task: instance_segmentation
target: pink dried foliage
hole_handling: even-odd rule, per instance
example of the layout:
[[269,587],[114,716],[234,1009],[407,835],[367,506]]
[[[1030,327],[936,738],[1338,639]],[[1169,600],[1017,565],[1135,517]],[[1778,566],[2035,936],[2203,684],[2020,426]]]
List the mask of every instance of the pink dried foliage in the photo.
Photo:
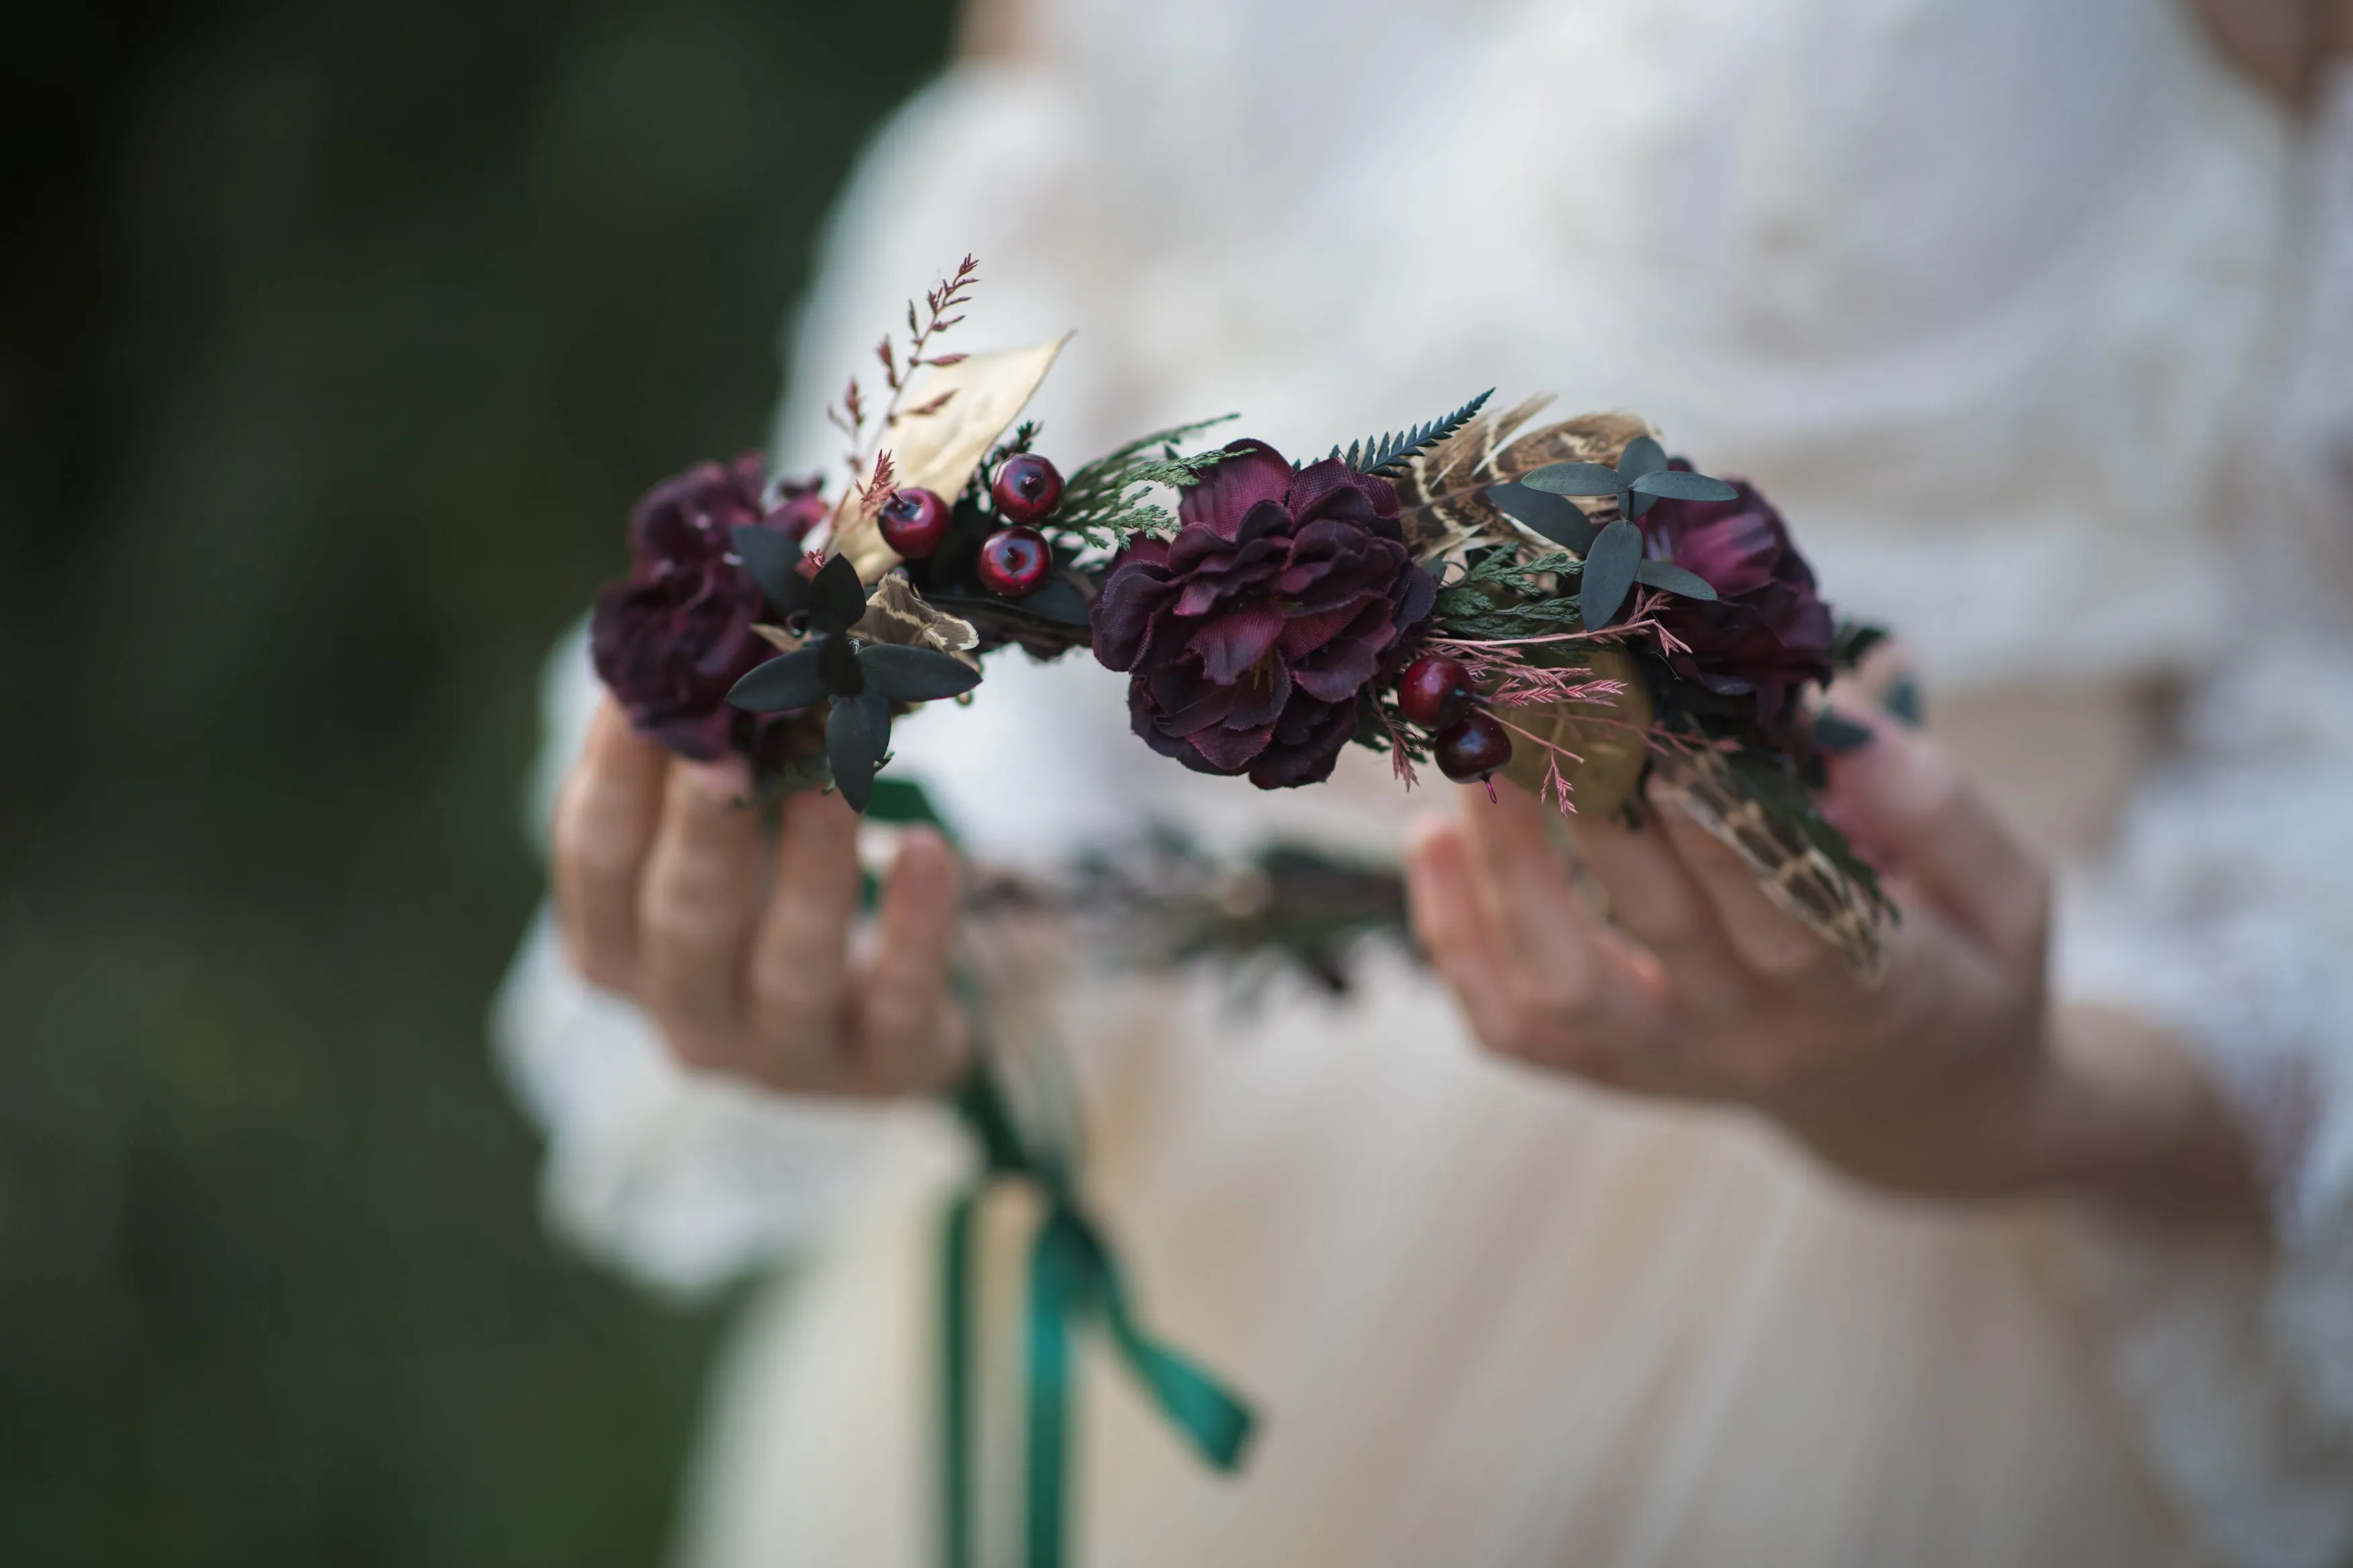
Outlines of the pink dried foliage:
[[[902,353],[887,332],[874,349],[891,395],[872,426],[878,442],[902,417],[936,413],[954,394],[947,392],[911,411],[899,406],[919,366],[945,367],[968,357],[961,353],[928,353],[934,339],[965,320],[963,314],[949,314],[968,304],[977,279],[976,258],[967,254],[950,274],[924,294],[922,310],[912,299],[907,307],[908,346]],[[852,376],[838,405],[827,409],[827,417],[848,439],[847,465],[861,493],[861,510],[872,516],[891,494],[886,453],[871,454],[872,478],[869,479],[868,412],[860,383]]]
[[861,514],[869,520],[876,516],[896,490],[894,465],[891,452],[885,448],[876,455],[871,478],[860,487]]

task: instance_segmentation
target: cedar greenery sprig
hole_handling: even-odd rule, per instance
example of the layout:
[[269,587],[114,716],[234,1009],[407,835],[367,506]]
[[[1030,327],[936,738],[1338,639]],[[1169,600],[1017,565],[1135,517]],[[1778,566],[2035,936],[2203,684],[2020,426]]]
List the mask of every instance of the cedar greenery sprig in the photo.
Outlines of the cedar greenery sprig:
[[1462,574],[1442,584],[1434,605],[1433,625],[1442,635],[1458,639],[1517,639],[1582,626],[1576,600],[1545,580],[1582,572],[1577,557],[1564,552],[1545,552],[1523,562],[1516,551],[1502,547],[1481,553]]
[[1414,455],[1452,435],[1477,415],[1493,394],[1491,387],[1448,415],[1406,430],[1351,442],[1345,452],[1335,444],[1325,460],[1339,459],[1353,470],[1377,477],[1394,477]]
[[1135,532],[1159,533],[1175,529],[1176,514],[1148,498],[1155,488],[1182,489],[1197,483],[1229,455],[1221,449],[1180,456],[1177,446],[1198,433],[1240,416],[1230,415],[1160,430],[1127,444],[1076,470],[1067,479],[1061,500],[1047,527],[1074,543],[1116,551]]

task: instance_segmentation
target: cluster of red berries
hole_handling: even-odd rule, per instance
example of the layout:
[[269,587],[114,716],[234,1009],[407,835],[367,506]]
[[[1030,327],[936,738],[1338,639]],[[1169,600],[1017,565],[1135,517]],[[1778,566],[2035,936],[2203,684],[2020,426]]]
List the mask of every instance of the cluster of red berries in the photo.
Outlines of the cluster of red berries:
[[[983,540],[974,569],[989,591],[1007,597],[1025,596],[1043,584],[1052,565],[1051,548],[1034,524],[1050,514],[1061,498],[1064,481],[1053,463],[1035,454],[1018,453],[1001,463],[990,483],[997,513],[1007,521]],[[904,559],[918,560],[931,556],[945,539],[953,516],[948,503],[934,491],[902,488],[883,504],[878,524],[884,542]]]
[[1398,708],[1409,722],[1434,732],[1434,757],[1446,777],[1460,782],[1486,779],[1511,761],[1512,742],[1506,729],[1479,704],[1480,694],[1467,666],[1459,659],[1440,655],[1424,655],[1407,666],[1398,689]]

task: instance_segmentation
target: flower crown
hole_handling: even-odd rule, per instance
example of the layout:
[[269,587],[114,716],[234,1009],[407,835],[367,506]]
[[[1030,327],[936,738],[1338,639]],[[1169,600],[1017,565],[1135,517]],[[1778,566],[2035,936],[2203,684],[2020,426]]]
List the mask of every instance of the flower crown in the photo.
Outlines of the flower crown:
[[829,786],[864,812],[897,720],[930,700],[969,700],[988,655],[1012,643],[1046,660],[1082,647],[1128,678],[1132,728],[1145,744],[1187,767],[1277,789],[1322,783],[1351,742],[1385,752],[1408,788],[1423,763],[1459,781],[1504,777],[1567,810],[1638,815],[1648,777],[1744,858],[1768,896],[1875,979],[1889,908],[1874,873],[1815,805],[1827,757],[1857,743],[1862,731],[1821,706],[1818,692],[1883,635],[1834,620],[1778,512],[1749,484],[1701,475],[1623,413],[1537,423],[1548,397],[1493,413],[1484,393],[1440,418],[1297,464],[1255,438],[1187,453],[1198,436],[1234,416],[1154,432],[1063,475],[1018,417],[1064,344],[969,355],[937,352],[937,338],[962,320],[977,269],[968,257],[877,350],[890,397],[873,412],[855,378],[830,416],[848,440],[849,485],[828,500],[820,479],[768,481],[758,454],[699,466],[654,487],[631,515],[632,571],[599,593],[591,634],[596,669],[639,730],[689,758],[744,757],[765,791]]

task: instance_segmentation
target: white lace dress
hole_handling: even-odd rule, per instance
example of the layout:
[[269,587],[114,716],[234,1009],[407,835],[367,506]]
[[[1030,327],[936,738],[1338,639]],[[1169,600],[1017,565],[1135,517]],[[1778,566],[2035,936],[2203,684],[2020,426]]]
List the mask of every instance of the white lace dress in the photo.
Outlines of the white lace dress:
[[[2353,449],[2353,77],[2301,142],[2158,0],[1196,0],[1053,5],[1033,65],[956,69],[905,109],[847,197],[803,331],[778,450],[808,468],[831,451],[816,413],[911,292],[968,248],[985,262],[971,348],[1080,331],[1041,402],[1048,451],[1077,458],[1151,425],[1234,409],[1286,451],[1422,417],[1486,385],[1644,412],[1713,470],[1752,474],[1789,512],[1837,603],[1902,628],[1936,694],[2031,679],[2179,674],[2197,690],[2176,756],[2147,777],[2112,856],[2073,870],[2061,966],[2070,994],[2120,1000],[2170,1023],[2207,1051],[2273,1178],[2282,1241],[2263,1256],[2060,1212],[1954,1213],[1854,1192],[1741,1116],[1640,1105],[1503,1066],[1475,1050],[1440,992],[1401,962],[1379,962],[1351,1007],[1293,996],[1236,1021],[1206,985],[1089,980],[1069,998],[1099,1206],[1154,1323],[1251,1395],[1266,1426],[1243,1476],[1205,1474],[1106,1363],[1082,1389],[1079,1561],[1118,1564],[2325,1564],[2353,1559],[2353,654],[2342,619]],[[961,1156],[940,1112],[791,1104],[679,1074],[630,1007],[583,987],[537,931],[501,999],[501,1049],[549,1137],[551,1211],[584,1245],[679,1289],[797,1258],[726,1364],[682,1552],[707,1567],[929,1561],[938,1201]],[[903,725],[899,752],[986,856],[1035,861],[1168,817],[1231,845],[1281,831],[1384,849],[1409,812],[1376,758],[1324,791],[1271,795],[1183,773],[1127,735],[1118,676],[1000,659],[974,707]],[[567,762],[593,690],[576,645],[554,667],[549,768]]]

